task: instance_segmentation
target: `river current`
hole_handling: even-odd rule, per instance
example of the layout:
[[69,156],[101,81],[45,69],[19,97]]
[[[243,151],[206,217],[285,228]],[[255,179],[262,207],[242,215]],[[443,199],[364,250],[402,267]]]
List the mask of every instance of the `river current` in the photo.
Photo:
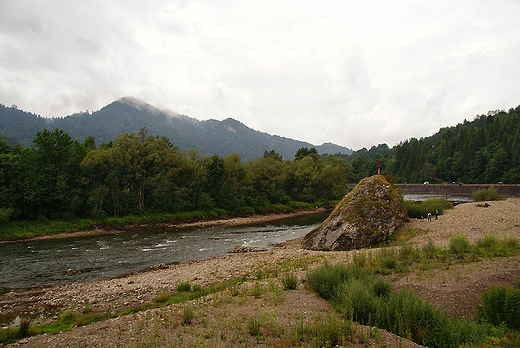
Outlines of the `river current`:
[[274,221],[266,224],[245,226],[155,230],[132,232],[114,235],[103,235],[32,241],[24,241],[0,244],[0,289],[36,287],[117,277],[147,269],[158,264],[171,264],[226,254],[238,245],[263,249],[270,249],[280,242],[302,236],[317,226],[327,217],[329,213],[318,213]]
[[[32,241],[23,241],[0,244],[0,291],[5,291],[11,288],[27,288],[111,278],[145,270],[157,264],[171,264],[193,260],[199,260],[225,254],[234,249],[237,245],[262,249],[271,249],[278,243],[305,235],[318,225],[328,216],[328,212],[305,215],[288,219],[279,220],[264,224],[243,226],[153,230],[123,233],[115,235],[102,235]],[[435,195],[405,195],[405,199],[419,201],[429,198]],[[451,196],[446,198],[458,203],[472,201],[469,197]]]

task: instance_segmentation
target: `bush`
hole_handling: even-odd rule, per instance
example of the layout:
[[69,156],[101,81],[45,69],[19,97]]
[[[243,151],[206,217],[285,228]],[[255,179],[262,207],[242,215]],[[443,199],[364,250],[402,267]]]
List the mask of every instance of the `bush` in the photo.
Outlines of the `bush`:
[[155,297],[154,301],[157,303],[164,303],[168,301],[169,299],[169,294],[167,292],[163,291],[162,291]]
[[426,218],[429,211],[433,216],[436,210],[438,210],[439,214],[443,214],[445,210],[453,208],[453,204],[449,201],[444,198],[440,197],[441,198],[430,198],[424,201],[420,202],[416,202],[405,200],[404,205],[410,218]]
[[391,248],[382,248],[379,255],[380,262],[382,267],[388,269],[393,269],[397,268],[398,262],[398,254],[395,249]]
[[181,283],[176,287],[176,291],[179,292],[189,292],[191,289],[191,284],[187,283]]
[[494,186],[491,186],[487,189],[482,189],[474,192],[472,195],[473,200],[478,202],[481,201],[492,201],[501,200],[501,197]]
[[455,254],[458,258],[463,258],[465,253],[466,253],[470,251],[470,244],[468,238],[464,235],[456,235],[451,237],[450,242],[450,249],[454,255]]
[[520,290],[504,286],[492,286],[489,291],[484,291],[482,294],[481,304],[477,306],[477,315],[480,320],[484,320],[493,325],[498,327],[504,325],[512,330],[520,330]]
[[430,259],[431,259],[434,257],[436,249],[434,241],[433,241],[430,237],[428,241],[424,246],[423,244],[422,250],[426,257]]
[[307,278],[310,288],[317,291],[321,296],[325,295],[335,308],[347,317],[366,325],[382,328],[401,336],[412,339],[416,342],[431,347],[456,347],[481,340],[484,333],[483,327],[469,321],[451,318],[447,313],[428,301],[422,300],[416,292],[403,289],[397,293],[393,292],[391,283],[373,276],[354,265],[349,266],[341,265],[332,266],[328,264],[324,265],[308,273]]
[[327,300],[333,299],[338,287],[344,282],[350,279],[355,279],[368,276],[368,272],[356,265],[347,266],[342,264],[334,265],[330,265],[329,263],[325,263],[320,267],[311,271],[306,274],[306,278],[311,290],[317,293],[323,298]]

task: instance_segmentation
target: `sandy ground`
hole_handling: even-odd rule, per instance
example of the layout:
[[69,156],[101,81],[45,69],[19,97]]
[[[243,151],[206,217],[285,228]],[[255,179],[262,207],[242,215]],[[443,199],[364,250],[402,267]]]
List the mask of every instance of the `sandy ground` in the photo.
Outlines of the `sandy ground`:
[[[14,290],[0,296],[0,315],[18,313],[36,313],[44,307],[59,307],[79,311],[87,305],[93,306],[94,310],[119,310],[152,301],[162,291],[174,291],[177,285],[184,282],[203,285],[243,276],[256,280],[257,272],[277,269],[281,264],[309,260],[314,260],[307,268],[313,267],[325,260],[332,262],[348,262],[357,251],[321,252],[300,249],[299,240],[292,240],[266,252],[233,254],[169,266],[159,265],[152,270],[120,278],[86,283],[76,283],[41,289]],[[423,296],[450,310],[453,315],[468,316],[474,315],[474,304],[479,298],[481,291],[493,284],[510,284],[520,277],[520,257],[512,257],[505,260],[488,260],[472,266],[456,265],[438,274],[441,270],[432,270],[418,274],[394,277],[392,281],[399,287],[414,288]],[[520,238],[520,198],[512,198],[502,201],[490,202],[488,207],[481,207],[474,203],[461,204],[430,222],[413,219],[403,227],[415,229],[421,232],[410,241],[420,245],[431,239],[438,245],[447,245],[452,235],[463,234],[473,241],[487,234]],[[90,325],[63,334],[32,337],[20,343],[27,347],[57,346],[62,347],[73,346],[71,342],[76,337],[86,337],[85,330],[90,330],[89,335],[96,335],[98,341],[110,346],[118,326],[131,325],[128,321],[139,320],[139,315],[133,319],[125,316],[101,323]],[[301,287],[296,292],[292,292],[286,304],[275,308],[288,310],[295,306],[330,310],[327,304]],[[298,277],[302,279],[306,270],[302,268]],[[299,297],[307,299],[296,305],[296,301]],[[86,343],[79,346],[104,346]],[[101,330],[102,325],[108,329]]]

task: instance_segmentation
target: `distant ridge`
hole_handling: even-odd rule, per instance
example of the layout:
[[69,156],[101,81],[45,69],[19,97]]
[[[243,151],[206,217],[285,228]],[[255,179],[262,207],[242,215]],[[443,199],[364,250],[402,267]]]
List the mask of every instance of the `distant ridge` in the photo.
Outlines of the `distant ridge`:
[[29,146],[36,132],[46,128],[52,130],[56,128],[62,129],[74,139],[82,141],[88,136],[94,136],[97,145],[113,140],[119,135],[125,133],[139,132],[142,127],[146,127],[150,134],[167,137],[173,145],[178,146],[181,150],[193,148],[210,155],[215,154],[224,157],[232,153],[240,153],[243,162],[263,156],[264,151],[274,150],[282,156],[284,160],[292,160],[298,149],[302,147],[315,147],[320,154],[341,154],[348,155],[352,153],[351,149],[330,143],[318,146],[305,142],[257,131],[250,128],[238,121],[230,118],[222,121],[210,120],[201,121],[169,110],[161,110],[149,104],[132,97],[124,97],[92,113],[84,112],[68,116],[49,119],[11,107],[7,107],[0,104],[0,135],[7,136],[9,142],[14,145],[18,143],[24,146]]

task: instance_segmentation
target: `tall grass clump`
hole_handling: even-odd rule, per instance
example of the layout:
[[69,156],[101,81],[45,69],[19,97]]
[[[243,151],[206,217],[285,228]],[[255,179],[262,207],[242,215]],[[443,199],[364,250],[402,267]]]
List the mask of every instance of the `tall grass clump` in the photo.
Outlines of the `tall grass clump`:
[[431,259],[435,256],[436,248],[433,239],[429,238],[428,242],[422,246],[422,251],[427,258]]
[[438,210],[439,214],[443,214],[445,210],[453,208],[453,204],[449,201],[444,198],[440,197],[438,198],[430,198],[421,202],[416,202],[405,200],[404,205],[410,218],[426,218],[429,212],[430,213],[435,216],[435,211]]
[[463,258],[465,253],[467,253],[471,250],[470,243],[467,237],[464,235],[458,234],[460,235],[455,235],[450,238],[450,249],[454,255],[455,254],[458,258]]
[[502,199],[495,187],[492,185],[488,188],[475,191],[472,195],[473,200],[478,202],[481,201],[495,201],[500,200]]
[[306,278],[311,290],[315,292],[326,300],[332,300],[337,292],[337,289],[342,283],[351,279],[363,278],[368,276],[368,272],[361,267],[356,265],[346,265],[342,264],[332,265],[326,262],[320,267],[306,273]]
[[287,290],[293,290],[297,288],[298,282],[297,276],[293,273],[291,272],[283,275],[282,280],[282,284],[284,289]]
[[176,290],[178,292],[187,292],[191,291],[192,287],[190,283],[179,283],[181,284],[177,285]]
[[294,326],[293,326],[291,335],[294,339],[294,346],[309,346],[304,343],[308,343],[313,347],[327,347],[348,346],[348,342],[352,341],[354,333],[354,329],[352,321],[342,319],[340,316],[330,313],[325,316],[317,316],[314,321],[307,322],[302,320]]
[[310,288],[328,300],[334,308],[347,317],[362,324],[381,328],[429,347],[456,347],[481,340],[485,333],[483,327],[473,322],[452,318],[443,310],[431,303],[420,298],[416,292],[403,289],[396,293],[389,282],[363,271],[356,265],[340,265],[332,266],[328,264],[324,265],[308,273],[307,278]]
[[477,314],[478,318],[498,327],[501,326],[505,326],[512,330],[520,331],[520,289],[516,289],[506,286],[492,286],[489,291],[484,291],[482,294],[481,304],[477,305]]

